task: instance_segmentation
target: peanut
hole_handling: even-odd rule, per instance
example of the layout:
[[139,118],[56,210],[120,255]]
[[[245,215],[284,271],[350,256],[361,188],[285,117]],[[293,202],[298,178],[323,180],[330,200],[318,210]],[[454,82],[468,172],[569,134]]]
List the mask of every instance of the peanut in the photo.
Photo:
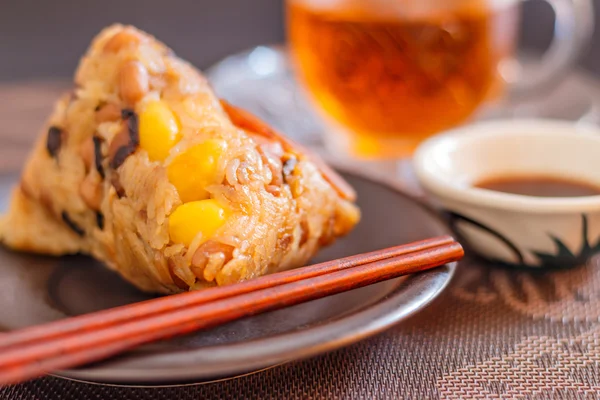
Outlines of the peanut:
[[121,97],[126,103],[133,105],[143,97],[149,91],[149,77],[147,69],[138,61],[128,61],[121,66],[119,77],[119,86]]
[[127,157],[135,151],[137,147],[137,143],[134,142],[127,123],[124,122],[120,131],[115,136],[109,145],[108,152],[109,166],[113,169],[117,169],[125,161]]
[[96,174],[88,174],[81,183],[79,189],[79,193],[81,197],[88,207],[94,210],[99,210],[100,208],[103,193],[102,192],[102,187],[98,178]]
[[93,141],[91,138],[82,142],[79,148],[79,153],[85,165],[86,171],[89,171],[94,161],[94,146]]
[[303,216],[300,222],[300,226],[301,234],[299,242],[299,247],[303,246],[308,240],[310,237],[310,227],[307,220],[306,216]]
[[138,44],[141,40],[140,36],[136,33],[130,30],[126,30],[117,33],[108,40],[104,45],[103,50],[110,53],[116,53],[122,49],[126,47],[132,46]]
[[120,108],[116,105],[112,103],[108,103],[101,106],[95,114],[95,119],[97,124],[110,121],[118,121],[121,117],[121,112]]
[[267,185],[265,188],[266,191],[276,197],[282,196],[281,195],[282,191],[281,190],[281,186],[273,185]]
[[192,270],[198,278],[203,278],[203,271],[211,256],[216,253],[220,253],[222,256],[222,263],[223,265],[229,262],[233,257],[234,248],[232,246],[212,240],[209,240],[202,244],[195,252],[192,259]]
[[176,274],[176,265],[174,261],[170,259],[168,261],[169,272],[174,284],[179,288],[183,290],[189,290],[189,285],[182,279]]

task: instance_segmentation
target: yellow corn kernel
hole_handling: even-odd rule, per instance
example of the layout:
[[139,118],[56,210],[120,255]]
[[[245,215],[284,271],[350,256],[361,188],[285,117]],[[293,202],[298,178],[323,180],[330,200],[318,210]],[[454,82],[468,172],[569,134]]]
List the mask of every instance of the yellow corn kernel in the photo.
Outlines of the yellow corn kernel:
[[213,183],[216,175],[219,159],[227,147],[225,141],[214,139],[210,139],[190,148],[176,157],[167,168],[167,171],[169,180],[176,188],[182,201],[187,202],[205,199],[209,197],[208,193],[205,189],[206,186]]
[[217,230],[225,223],[228,213],[216,200],[212,199],[203,200],[186,203],[178,207],[169,217],[169,232],[172,243],[180,243],[189,246],[197,235],[201,232],[202,236],[201,243],[212,237]]
[[171,148],[177,143],[180,138],[179,132],[180,130],[179,123],[175,115],[165,103],[161,101],[154,101],[146,105],[141,113],[139,121],[139,131],[140,145],[148,154],[151,161],[163,161],[168,155]]

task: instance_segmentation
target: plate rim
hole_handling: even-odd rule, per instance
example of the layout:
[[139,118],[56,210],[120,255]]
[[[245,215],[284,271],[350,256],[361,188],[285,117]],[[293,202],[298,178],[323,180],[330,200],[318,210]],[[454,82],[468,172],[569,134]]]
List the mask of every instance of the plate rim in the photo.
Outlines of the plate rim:
[[[242,359],[220,361],[220,365],[210,365],[210,373],[205,365],[193,370],[188,363],[178,367],[172,365],[161,368],[148,369],[111,367],[104,369],[71,369],[52,372],[53,377],[93,384],[132,387],[169,387],[222,381],[248,375],[293,361],[302,360],[342,348],[382,332],[408,318],[427,306],[445,290],[454,276],[458,263],[454,262],[426,272],[409,276],[405,279],[384,298],[354,312],[333,320],[297,331],[287,332],[269,337],[254,339],[250,341],[264,352],[254,352]],[[398,195],[407,199],[439,223],[440,234],[452,234],[450,229],[439,214],[418,195],[409,193],[401,183],[370,170],[366,170],[341,161],[324,157],[336,170],[386,187]],[[189,353],[194,354],[208,350],[214,353],[225,352],[248,352],[248,341],[239,343],[205,346]],[[300,338],[310,343],[298,345]],[[433,284],[432,288],[424,287]]]

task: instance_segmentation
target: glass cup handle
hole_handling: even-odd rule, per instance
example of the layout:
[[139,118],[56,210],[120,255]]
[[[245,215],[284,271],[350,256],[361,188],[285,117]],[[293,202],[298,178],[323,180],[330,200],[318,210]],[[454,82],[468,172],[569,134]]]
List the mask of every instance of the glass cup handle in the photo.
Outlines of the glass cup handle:
[[593,0],[545,0],[553,9],[555,14],[554,35],[552,43],[535,68],[533,73],[522,73],[523,69],[520,62],[516,61],[509,70],[509,74],[503,73],[509,83],[509,98],[516,99],[532,95],[552,85],[576,62],[578,58],[588,45],[594,30],[594,11]]

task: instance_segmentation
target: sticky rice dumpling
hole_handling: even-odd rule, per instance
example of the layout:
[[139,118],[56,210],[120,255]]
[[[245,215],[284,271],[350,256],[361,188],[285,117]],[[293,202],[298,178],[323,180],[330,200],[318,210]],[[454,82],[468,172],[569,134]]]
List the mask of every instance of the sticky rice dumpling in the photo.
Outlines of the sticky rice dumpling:
[[204,76],[153,37],[130,26],[114,25],[103,30],[93,41],[76,72],[74,89],[59,99],[25,165],[19,185],[14,189],[8,212],[0,220],[0,240],[7,246],[16,250],[56,255],[79,253],[92,255],[144,291],[172,293],[234,283],[277,271],[303,265],[318,249],[350,231],[360,218],[352,189],[321,161],[290,141],[250,114],[218,99],[212,91]]

